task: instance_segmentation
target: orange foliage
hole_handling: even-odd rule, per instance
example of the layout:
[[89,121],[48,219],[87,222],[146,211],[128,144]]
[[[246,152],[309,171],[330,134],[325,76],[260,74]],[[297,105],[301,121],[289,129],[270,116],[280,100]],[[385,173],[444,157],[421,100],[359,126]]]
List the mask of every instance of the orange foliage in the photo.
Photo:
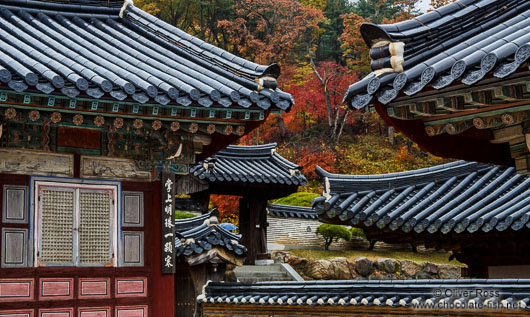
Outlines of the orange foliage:
[[309,146],[305,146],[300,149],[298,154],[298,158],[296,164],[303,166],[303,172],[306,177],[310,180],[314,180],[318,179],[315,169],[317,165],[329,172],[335,173],[338,172],[336,165],[337,158],[335,152],[329,150],[323,146],[320,148],[314,149],[310,149]]
[[210,195],[210,203],[212,208],[217,208],[219,211],[219,221],[222,222],[228,221],[232,223],[231,218],[237,218],[238,214],[239,202],[240,196],[218,195]]
[[304,6],[301,2],[294,0],[241,0],[234,3],[236,18],[232,20],[223,20],[218,22],[218,26],[229,35],[231,44],[238,53],[259,63],[266,64],[283,61],[287,59],[294,48],[313,42],[317,35],[319,22],[323,20],[322,10]]
[[[358,74],[345,67],[329,61],[319,62],[316,68],[325,83],[325,88],[314,73],[305,76],[306,80],[300,83],[291,85],[287,91],[292,94],[296,102],[293,111],[283,114],[283,120],[287,129],[291,132],[299,132],[307,129],[313,126],[327,122],[331,127],[332,123],[328,122],[328,117],[333,119],[339,118],[344,114],[345,108],[342,102],[342,99],[350,84],[358,81]],[[325,89],[328,94],[330,105],[330,110],[326,106]],[[339,116],[336,115],[339,111]]]
[[430,1],[430,5],[433,9],[437,9],[441,7],[449,4],[455,2],[455,0],[432,0]]
[[400,151],[399,152],[396,156],[396,159],[401,162],[409,162],[413,160],[414,158],[414,156],[408,151],[408,147],[405,145],[404,145],[400,147]]
[[343,44],[340,46],[345,49],[344,54],[348,58],[348,62],[352,67],[354,69],[366,73],[370,72],[370,67],[369,48],[364,41],[360,32],[360,25],[366,22],[370,22],[370,18],[364,18],[354,13],[342,15],[344,29],[339,39]]

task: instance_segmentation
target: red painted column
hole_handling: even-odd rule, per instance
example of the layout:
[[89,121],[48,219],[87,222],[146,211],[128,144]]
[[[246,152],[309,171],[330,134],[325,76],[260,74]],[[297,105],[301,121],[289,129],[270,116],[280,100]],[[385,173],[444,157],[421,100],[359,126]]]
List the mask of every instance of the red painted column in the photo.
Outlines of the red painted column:
[[152,245],[146,245],[147,256],[151,256],[152,282],[152,316],[155,317],[171,317],[175,315],[175,291],[174,274],[161,274],[162,262],[161,235],[161,212],[161,186],[160,182],[152,182],[153,187],[152,208],[150,213],[152,218],[151,228],[146,230],[151,230],[152,234]]

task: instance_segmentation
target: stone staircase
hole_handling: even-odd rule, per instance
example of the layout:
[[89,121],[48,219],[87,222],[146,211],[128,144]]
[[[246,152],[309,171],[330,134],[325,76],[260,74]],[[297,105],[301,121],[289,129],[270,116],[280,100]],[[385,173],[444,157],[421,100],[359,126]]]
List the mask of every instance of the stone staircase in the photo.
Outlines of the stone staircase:
[[290,265],[283,263],[274,263],[276,264],[264,265],[245,265],[234,269],[235,276],[239,282],[248,283],[254,282],[275,281],[303,281],[303,279]]

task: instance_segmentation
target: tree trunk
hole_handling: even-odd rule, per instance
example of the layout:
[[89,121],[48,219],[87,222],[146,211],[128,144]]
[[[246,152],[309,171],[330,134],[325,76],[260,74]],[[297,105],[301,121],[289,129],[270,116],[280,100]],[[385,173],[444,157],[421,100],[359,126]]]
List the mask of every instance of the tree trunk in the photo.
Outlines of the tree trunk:
[[313,71],[317,78],[320,82],[322,87],[325,98],[325,100],[328,116],[328,123],[330,128],[333,128],[334,124],[334,112],[332,107],[330,98],[328,88],[327,89],[328,80],[322,77],[317,70],[313,60],[310,56],[310,63]]
[[325,250],[329,250],[329,246],[330,246],[333,240],[333,238],[325,238]]

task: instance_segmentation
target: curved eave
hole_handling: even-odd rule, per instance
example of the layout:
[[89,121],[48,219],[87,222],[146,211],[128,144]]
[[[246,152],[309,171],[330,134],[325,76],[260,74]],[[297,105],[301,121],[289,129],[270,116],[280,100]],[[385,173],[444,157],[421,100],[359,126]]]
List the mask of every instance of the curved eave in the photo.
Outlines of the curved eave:
[[487,235],[494,239],[495,234],[505,231],[512,233],[517,231],[526,232],[530,229],[530,189],[530,176],[523,176],[516,173],[515,168],[507,168],[476,163],[456,162],[436,167],[432,172],[427,169],[395,174],[382,175],[366,176],[332,175],[327,178],[330,184],[324,195],[314,200],[314,208],[322,221],[355,226],[399,234],[403,236],[423,233],[448,235],[461,233]]
[[[372,73],[350,87],[345,95],[344,101],[354,109],[361,109],[372,103],[389,104],[402,93],[410,97],[422,91],[433,88],[438,90],[449,86],[454,82],[461,82],[466,85],[472,85],[489,76],[502,79],[520,70],[530,56],[530,39],[527,34],[530,23],[530,3],[502,0],[493,2],[488,0],[468,0],[453,3],[411,20],[388,25],[362,24],[361,29],[363,37],[370,47],[379,40],[404,43],[404,71],[400,73],[385,70],[383,75]],[[378,50],[373,57],[377,61],[388,60]],[[389,66],[376,66],[384,68]]]

